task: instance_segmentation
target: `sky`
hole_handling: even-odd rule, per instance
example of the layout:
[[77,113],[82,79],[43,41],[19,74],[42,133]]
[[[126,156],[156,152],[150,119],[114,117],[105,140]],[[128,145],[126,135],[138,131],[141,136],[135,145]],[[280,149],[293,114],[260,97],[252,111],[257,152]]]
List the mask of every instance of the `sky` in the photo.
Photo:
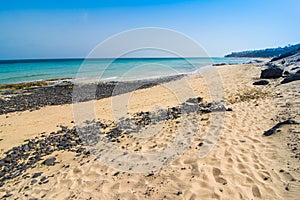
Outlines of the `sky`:
[[283,46],[300,42],[300,0],[294,0],[174,0],[167,0],[163,1],[153,0],[105,0],[75,0],[71,1],[61,0],[42,1],[38,0],[0,0],[0,60],[13,59],[46,58],[85,58],[94,47],[111,36],[127,30],[145,27],[157,27],[171,29],[186,35],[194,40],[203,47],[209,56],[219,57],[234,51]]

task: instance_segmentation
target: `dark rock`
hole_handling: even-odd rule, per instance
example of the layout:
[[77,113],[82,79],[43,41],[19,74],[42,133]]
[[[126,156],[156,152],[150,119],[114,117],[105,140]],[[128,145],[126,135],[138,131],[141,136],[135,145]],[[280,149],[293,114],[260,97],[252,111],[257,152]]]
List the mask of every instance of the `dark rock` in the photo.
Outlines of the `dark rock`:
[[227,108],[226,111],[233,111],[233,109],[231,108]]
[[282,70],[280,67],[270,63],[268,64],[268,68],[261,71],[261,72],[260,78],[272,79],[281,77],[283,72],[283,68]]
[[273,134],[277,131],[277,129],[284,125],[291,124],[299,124],[299,123],[293,120],[290,119],[282,122],[280,122],[270,129],[266,131],[265,131],[263,135],[265,136],[269,136]]
[[190,98],[186,100],[187,103],[191,103],[196,104],[200,103],[203,99],[204,98],[198,97],[196,98]]
[[299,80],[300,80],[300,74],[294,74],[292,75],[291,75],[285,78],[281,81],[281,84],[284,84]]
[[46,178],[45,176],[41,178],[39,184],[44,184],[49,182],[49,179],[48,181],[47,176]]
[[290,189],[289,184],[287,184],[285,188],[286,191],[289,191]]
[[38,181],[36,179],[32,179],[30,183],[32,185],[36,183]]
[[283,71],[285,72],[282,74],[287,75],[289,75],[291,73],[287,71]]
[[178,196],[182,194],[181,190],[180,192],[179,190],[176,195]]
[[42,172],[37,172],[39,173],[34,173],[32,177],[32,178],[36,178],[40,176],[41,176]]
[[3,197],[3,198],[7,198],[13,195],[9,193],[7,195],[6,193]]
[[150,173],[146,175],[146,177],[150,177],[154,175],[154,173]]
[[51,157],[49,158],[48,158],[44,161],[43,162],[44,165],[50,166],[54,166],[55,164],[56,157],[55,159],[55,157]]
[[265,85],[269,84],[269,81],[265,80],[260,80],[255,82],[254,81],[253,85]]
[[119,175],[120,172],[118,171],[116,172],[111,176],[115,176]]
[[225,63],[217,63],[215,64],[211,65],[213,66],[219,66],[228,65]]

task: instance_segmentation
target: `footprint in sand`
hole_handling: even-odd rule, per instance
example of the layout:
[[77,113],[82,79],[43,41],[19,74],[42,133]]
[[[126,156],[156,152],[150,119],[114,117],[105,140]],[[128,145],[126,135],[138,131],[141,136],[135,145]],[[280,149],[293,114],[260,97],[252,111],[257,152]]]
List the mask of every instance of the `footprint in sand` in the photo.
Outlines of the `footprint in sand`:
[[224,185],[228,184],[227,183],[227,180],[221,177],[220,178],[221,172],[222,171],[218,168],[213,168],[213,174],[215,181]]
[[261,194],[259,188],[255,185],[253,185],[252,188],[252,192],[254,197],[261,198]]

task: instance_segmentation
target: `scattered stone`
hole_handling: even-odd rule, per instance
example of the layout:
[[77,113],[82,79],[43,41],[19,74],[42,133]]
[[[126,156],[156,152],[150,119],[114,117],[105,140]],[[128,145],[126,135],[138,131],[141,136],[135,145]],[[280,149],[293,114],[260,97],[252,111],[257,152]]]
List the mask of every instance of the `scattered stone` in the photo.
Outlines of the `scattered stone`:
[[233,111],[233,109],[231,108],[227,108],[226,111]]
[[288,183],[285,188],[286,191],[289,191],[290,190],[289,185]]
[[186,100],[187,103],[191,103],[196,104],[200,103],[203,99],[204,98],[198,97],[196,98],[190,98]]
[[150,173],[145,176],[148,177],[155,175],[154,174],[154,173]]
[[299,124],[299,123],[293,120],[290,119],[282,122],[280,122],[270,129],[266,131],[265,131],[263,135],[265,136],[269,136],[275,133],[279,127],[280,128],[282,125],[293,124]]
[[38,180],[34,179],[32,180],[31,180],[30,184],[32,185],[36,183],[37,181]]
[[49,166],[54,166],[55,164],[55,162],[56,158],[54,157],[49,157],[51,158],[47,158],[43,163],[44,165]]
[[4,195],[3,198],[7,198],[13,195],[10,193],[8,193]]
[[269,81],[265,80],[260,80],[255,82],[254,81],[253,85],[268,85],[269,83]]
[[119,175],[120,172],[118,172],[120,171],[116,172],[111,176],[115,176]]
[[48,181],[47,176],[46,178],[45,176],[41,178],[39,184],[44,184],[49,182],[49,179]]
[[[197,98],[189,99],[190,104],[186,102],[178,106],[154,112],[143,112],[135,113],[132,118],[120,119],[119,123],[105,124],[99,121],[86,121],[86,125],[82,127],[75,127],[71,129],[65,126],[60,126],[60,130],[46,134],[41,133],[40,136],[33,139],[28,139],[24,141],[24,144],[14,147],[6,152],[4,152],[4,157],[0,161],[0,187],[4,185],[6,181],[22,175],[27,169],[36,167],[38,162],[42,160],[42,164],[48,166],[52,166],[56,164],[56,158],[52,156],[44,160],[43,157],[49,156],[55,151],[67,151],[74,152],[77,156],[88,157],[91,153],[82,147],[87,143],[91,145],[99,142],[100,134],[104,134],[98,130],[109,128],[110,132],[105,133],[105,139],[109,142],[121,142],[118,138],[131,133],[140,131],[142,127],[144,127],[167,120],[172,120],[180,118],[184,114],[192,114],[199,115],[205,113],[225,111],[230,111],[231,109],[226,107],[220,103],[202,103],[202,98],[198,97]],[[39,172],[32,175],[32,183],[35,184],[36,182],[35,178],[39,177],[43,173]],[[40,182],[42,184],[48,181],[48,179]],[[116,176],[121,172],[117,172],[112,176]],[[79,137],[79,133],[85,133],[85,135],[81,134]],[[69,168],[68,164],[65,168]]]
[[201,147],[202,145],[203,147],[203,144],[205,143],[201,142],[197,145]]
[[40,176],[41,176],[42,172],[37,172],[39,173],[34,173],[32,177],[32,178],[36,178]]

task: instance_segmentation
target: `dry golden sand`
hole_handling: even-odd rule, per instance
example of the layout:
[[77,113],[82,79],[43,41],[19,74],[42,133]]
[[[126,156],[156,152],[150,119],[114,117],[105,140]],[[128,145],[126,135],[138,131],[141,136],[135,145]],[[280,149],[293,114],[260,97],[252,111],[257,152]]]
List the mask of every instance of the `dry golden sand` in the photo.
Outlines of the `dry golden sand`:
[[[181,157],[159,171],[150,176],[146,173],[137,173],[119,172],[100,163],[91,156],[87,158],[80,158],[69,152],[54,152],[51,156],[57,156],[58,164],[50,167],[38,164],[36,168],[27,170],[30,175],[36,172],[43,172],[43,176],[48,177],[49,182],[45,184],[30,186],[30,179],[17,178],[6,183],[0,190],[0,197],[7,193],[13,194],[7,199],[27,199],[31,198],[56,199],[297,199],[300,195],[300,170],[291,170],[299,167],[299,159],[293,158],[287,147],[286,135],[291,127],[299,132],[299,126],[291,125],[283,128],[281,132],[269,137],[262,137],[263,132],[275,125],[280,120],[291,116],[299,121],[299,88],[296,82],[284,85],[278,85],[275,79],[269,86],[252,86],[253,81],[259,77],[260,68],[251,63],[247,65],[239,65],[221,66],[217,68],[221,76],[225,93],[226,105],[233,108],[233,112],[227,112],[221,133],[216,144],[209,154],[203,158],[198,158],[202,147],[198,145],[204,140],[209,128],[214,125],[209,114],[198,116],[200,127],[193,142],[188,150]],[[117,107],[119,100],[128,98],[128,113],[151,110],[157,107],[171,107],[177,105],[189,97],[184,84],[189,84],[196,96],[204,97],[204,101],[210,102],[212,98],[209,94],[206,82],[214,84],[214,77],[210,74],[211,78],[205,81],[201,76],[195,76],[184,80],[171,82],[164,86],[160,86],[139,90],[133,93],[120,95],[113,100],[109,98],[98,100],[95,104],[96,117],[105,122],[114,121],[116,112],[122,107]],[[59,125],[73,126],[73,118],[72,105],[45,107],[33,112],[18,112],[0,116],[0,144],[1,154],[14,146],[20,145],[25,139],[32,138],[43,132],[49,133],[58,130]],[[166,142],[168,137],[163,135],[155,139],[137,144],[138,140],[133,138],[124,138],[119,145],[125,145],[128,150],[141,149],[149,149],[157,144]],[[168,123],[165,128],[165,134],[176,134],[176,126]],[[282,98],[274,98],[279,93],[284,94]],[[71,165],[63,169],[62,165]],[[178,100],[178,93],[182,98]],[[286,108],[287,103],[292,106]],[[280,172],[281,168],[285,172]]]

